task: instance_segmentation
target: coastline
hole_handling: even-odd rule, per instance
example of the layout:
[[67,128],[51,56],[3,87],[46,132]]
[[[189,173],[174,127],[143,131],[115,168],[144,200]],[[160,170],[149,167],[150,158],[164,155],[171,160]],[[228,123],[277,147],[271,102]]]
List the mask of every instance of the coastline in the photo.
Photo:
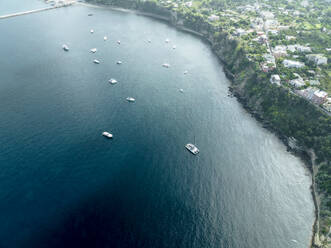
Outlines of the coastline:
[[315,165],[316,156],[313,150],[305,148],[303,149],[297,149],[297,147],[291,147],[289,139],[291,138],[284,135],[263,118],[262,114],[252,109],[247,102],[247,100],[243,95],[240,89],[234,88],[234,82],[237,76],[231,72],[227,67],[227,61],[219,54],[214,49],[215,45],[212,40],[208,38],[205,34],[201,33],[189,28],[184,27],[184,25],[177,25],[171,15],[171,11],[169,11],[169,17],[164,16],[135,9],[130,9],[103,4],[93,4],[82,2],[78,2],[75,4],[95,8],[99,8],[128,13],[144,16],[168,23],[175,28],[180,31],[188,33],[200,38],[209,43],[213,52],[218,59],[226,76],[232,85],[228,87],[229,89],[241,104],[246,111],[260,123],[262,124],[262,127],[275,134],[286,147],[289,152],[301,159],[304,164],[306,169],[310,172],[311,180],[311,184],[310,189],[314,205],[314,212],[315,218],[313,223],[310,244],[309,248],[319,248],[324,247],[320,241],[319,235],[320,209],[320,204],[319,195],[317,192],[316,188],[315,175],[316,177]]

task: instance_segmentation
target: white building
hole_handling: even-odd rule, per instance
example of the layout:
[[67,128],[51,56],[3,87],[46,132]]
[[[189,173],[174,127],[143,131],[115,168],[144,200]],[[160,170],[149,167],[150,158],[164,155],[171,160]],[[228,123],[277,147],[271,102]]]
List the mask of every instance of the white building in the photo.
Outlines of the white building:
[[327,64],[327,58],[325,57],[321,54],[308,54],[310,55],[306,55],[306,58],[310,61],[316,64],[317,65],[323,65]]
[[239,28],[235,30],[234,35],[237,36],[242,36],[247,34],[247,31],[243,29]]
[[313,86],[320,85],[320,84],[319,80],[310,80],[309,83],[312,87]]
[[310,47],[306,46],[298,45],[296,45],[296,48],[298,52],[307,53],[312,51]]
[[208,19],[208,20],[212,22],[217,21],[219,20],[219,16],[217,16],[213,14],[209,16]]
[[287,46],[287,50],[292,51],[290,52],[295,52],[297,51],[301,53],[305,53],[310,52],[312,51],[310,47],[306,46],[298,45],[300,44],[297,44],[293,45],[289,45]]
[[266,31],[269,35],[269,33],[273,35],[278,35],[278,30],[272,29],[270,29]]
[[324,91],[320,90],[316,91],[315,91],[313,96],[312,99],[312,100],[314,103],[319,105],[327,101],[328,93]]
[[296,40],[296,37],[294,36],[288,36],[288,35],[284,38],[287,38],[285,39],[289,41],[292,40]]
[[278,45],[276,47],[272,49],[272,50],[274,57],[278,58],[287,56],[287,50],[286,46]]
[[297,61],[289,60],[284,60],[283,63],[284,66],[288,68],[301,68],[305,66],[305,64],[301,62]]
[[324,103],[322,107],[329,112],[331,112],[331,98],[327,98],[326,102]]
[[272,12],[268,11],[262,11],[260,14],[263,19],[268,20],[274,19],[274,14]]
[[319,89],[311,87],[308,87],[308,88],[296,91],[298,94],[299,95],[305,98],[310,101],[311,101],[313,97],[315,92],[319,90]]
[[297,78],[289,81],[290,85],[294,86],[295,88],[299,88],[303,86],[305,86],[305,84],[302,78]]
[[271,20],[266,20],[264,24],[264,29],[267,30],[272,28],[276,28],[278,25],[278,21],[273,19],[269,19]]
[[270,81],[272,84],[280,85],[281,81],[280,76],[276,74],[275,74],[271,76]]
[[187,7],[192,7],[193,4],[192,1],[188,1],[190,2],[186,2],[183,4]]

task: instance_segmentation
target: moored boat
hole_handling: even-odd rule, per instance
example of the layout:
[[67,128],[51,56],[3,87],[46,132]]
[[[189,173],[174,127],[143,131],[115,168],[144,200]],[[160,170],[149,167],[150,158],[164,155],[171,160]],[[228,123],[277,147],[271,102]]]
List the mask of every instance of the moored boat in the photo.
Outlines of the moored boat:
[[112,78],[108,81],[108,82],[113,85],[114,84],[118,83],[117,82],[117,80]]
[[131,97],[127,97],[126,100],[129,102],[135,102],[135,98]]
[[69,51],[69,47],[65,44],[64,43],[62,47],[64,51]]
[[103,136],[109,139],[113,138],[113,135],[110,133],[105,131],[105,132],[102,133]]
[[92,61],[96,64],[100,64],[100,61],[96,59]]
[[190,143],[189,143],[185,145],[185,148],[193,154],[196,155],[199,153],[199,149],[194,145]]

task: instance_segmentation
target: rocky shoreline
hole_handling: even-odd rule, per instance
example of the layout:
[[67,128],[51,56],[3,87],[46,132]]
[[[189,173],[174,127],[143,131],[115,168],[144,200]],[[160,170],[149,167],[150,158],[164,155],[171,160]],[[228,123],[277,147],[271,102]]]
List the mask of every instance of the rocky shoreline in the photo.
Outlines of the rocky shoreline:
[[[286,146],[288,151],[301,159],[311,174],[312,180],[311,191],[315,209],[315,220],[313,224],[310,248],[330,248],[328,244],[325,246],[321,243],[319,233],[319,227],[320,215],[319,211],[320,207],[319,194],[317,193],[315,179],[316,172],[315,171],[315,154],[313,150],[304,147],[300,147],[295,144],[291,144],[291,138],[283,134],[274,126],[269,121],[265,119],[262,112],[252,108],[248,103],[249,99],[243,93],[242,88],[236,85],[237,75],[228,69],[228,64],[225,57],[222,56],[222,52],[216,51],[213,40],[208,33],[204,33],[188,28],[181,24],[178,24],[178,20],[177,13],[168,10],[164,10],[168,16],[148,12],[139,10],[138,6],[133,6],[130,8],[124,8],[116,6],[97,4],[99,5],[79,3],[91,7],[101,7],[124,12],[130,12],[135,14],[153,18],[158,20],[167,22],[179,30],[189,33],[203,39],[209,43],[214,53],[217,57],[222,65],[226,76],[231,83],[229,90],[237,99],[241,103],[245,110],[249,112],[255,119],[261,123],[263,127],[276,135]],[[226,37],[225,36],[226,41],[225,44],[234,42]],[[229,49],[227,46],[225,49]]]

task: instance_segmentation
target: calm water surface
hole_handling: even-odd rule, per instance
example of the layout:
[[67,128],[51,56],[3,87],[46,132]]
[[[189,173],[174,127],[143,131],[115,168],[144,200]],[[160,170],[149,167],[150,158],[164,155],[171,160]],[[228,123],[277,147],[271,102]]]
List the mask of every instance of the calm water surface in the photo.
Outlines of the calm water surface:
[[[264,129],[244,111],[234,98],[227,97],[229,83],[225,77],[221,67],[207,44],[194,37],[176,30],[163,23],[132,14],[75,6],[0,21],[0,114],[0,247],[173,247],[198,248],[205,247],[244,248],[275,248],[308,247],[314,215],[312,198],[309,190],[310,178],[301,161],[290,154],[274,135]],[[0,14],[20,9],[22,1],[1,0]],[[184,144],[195,141],[201,152],[195,157],[185,150]],[[104,130],[114,133],[114,140],[106,140],[100,135]],[[24,8],[34,8],[42,2],[25,0]],[[120,82],[113,86],[108,83],[109,78],[115,78]],[[129,96],[136,98],[136,103],[130,104],[125,99]],[[70,48],[70,52],[64,52],[61,47],[65,42]],[[93,46],[99,49],[95,54],[88,52]],[[162,68],[162,63],[171,63],[170,69]],[[98,58],[101,62],[98,66],[91,62]],[[116,65],[116,60],[123,60],[123,65]],[[167,37],[172,41],[168,44],[164,42]],[[93,17],[86,16],[93,11]],[[108,41],[102,40],[106,34]],[[185,93],[178,92],[181,87]],[[91,27],[95,32],[90,35]]]

